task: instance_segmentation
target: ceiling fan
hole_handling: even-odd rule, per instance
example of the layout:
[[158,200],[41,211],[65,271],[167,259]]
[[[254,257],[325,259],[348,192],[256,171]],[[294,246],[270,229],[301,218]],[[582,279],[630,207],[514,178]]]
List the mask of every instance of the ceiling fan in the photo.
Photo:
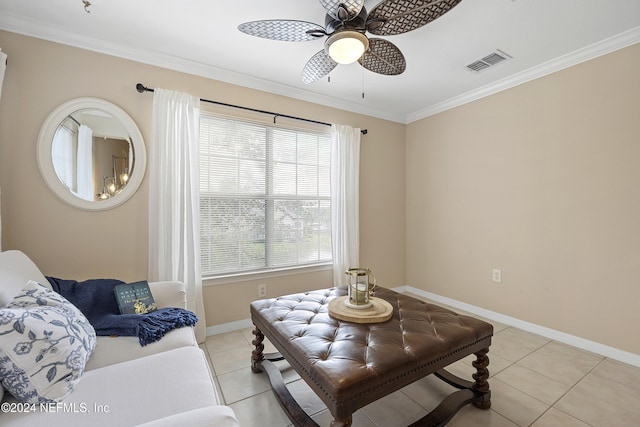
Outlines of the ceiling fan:
[[246,22],[238,26],[239,30],[250,35],[280,41],[310,41],[327,37],[324,49],[316,53],[306,64],[302,73],[302,81],[306,84],[310,84],[327,75],[339,64],[348,64],[357,61],[365,68],[376,73],[386,75],[397,75],[405,72],[406,64],[404,56],[398,47],[385,39],[366,37],[365,32],[380,36],[387,36],[405,33],[423,26],[440,17],[457,5],[462,0],[383,0],[368,13],[364,7],[364,0],[319,0],[326,11],[325,27],[310,22],[295,20],[263,20]]

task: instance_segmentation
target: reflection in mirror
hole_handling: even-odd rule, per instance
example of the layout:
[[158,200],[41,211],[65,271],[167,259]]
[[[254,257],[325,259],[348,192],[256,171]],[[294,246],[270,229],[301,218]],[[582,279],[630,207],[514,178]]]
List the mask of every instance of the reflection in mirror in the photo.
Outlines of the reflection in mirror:
[[144,176],[146,164],[146,152],[141,134],[135,123],[125,111],[110,102],[96,98],[77,98],[60,105],[45,119],[38,138],[38,165],[45,183],[63,201],[75,207],[90,210],[104,210],[118,206],[130,198],[140,186]]
[[134,167],[133,144],[125,129],[117,119],[104,111],[96,109],[83,109],[74,112],[65,117],[57,128],[52,141],[52,163],[57,176],[63,185],[74,195],[87,201],[106,200],[120,193],[126,186]]

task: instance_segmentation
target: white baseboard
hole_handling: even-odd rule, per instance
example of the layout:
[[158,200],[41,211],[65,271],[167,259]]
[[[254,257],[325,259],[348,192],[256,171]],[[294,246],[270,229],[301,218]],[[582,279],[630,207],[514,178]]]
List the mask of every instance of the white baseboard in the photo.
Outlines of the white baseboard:
[[435,294],[409,286],[404,286],[392,289],[403,294],[408,292],[431,300],[435,302],[444,304],[498,322],[557,341],[628,364],[638,367],[640,367],[640,355],[632,353],[552,329],[528,322],[462,302]]
[[211,336],[243,329],[252,327],[254,325],[249,318],[241,320],[218,325],[210,326],[206,328],[206,336]]
[[[632,353],[545,327],[459,301],[409,286],[393,287],[394,291],[401,293],[411,293],[426,298],[435,302],[443,304],[501,323],[557,341],[634,366],[640,367],[640,355]],[[207,327],[206,332],[207,336],[216,335],[252,327],[252,320],[248,319]]]

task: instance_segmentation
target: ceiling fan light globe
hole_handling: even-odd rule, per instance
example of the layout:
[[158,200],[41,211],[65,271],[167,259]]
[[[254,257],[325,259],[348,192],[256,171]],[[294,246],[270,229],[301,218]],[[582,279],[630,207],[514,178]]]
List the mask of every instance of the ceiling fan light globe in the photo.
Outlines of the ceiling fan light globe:
[[349,64],[358,60],[368,48],[369,42],[365,35],[356,31],[343,31],[332,35],[326,40],[325,48],[329,56],[338,64]]

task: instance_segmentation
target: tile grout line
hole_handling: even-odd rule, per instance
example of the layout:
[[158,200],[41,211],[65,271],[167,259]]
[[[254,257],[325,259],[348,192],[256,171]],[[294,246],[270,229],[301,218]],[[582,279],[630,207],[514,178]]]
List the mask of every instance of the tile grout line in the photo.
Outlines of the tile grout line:
[[[529,426],[534,424],[558,403],[560,399],[561,399],[572,390],[588,375],[607,358],[603,358],[588,372],[586,373],[559,398],[551,404],[540,401],[537,397],[533,396],[525,391],[515,387],[513,388],[534,399],[548,406],[546,410],[530,423]],[[494,377],[500,372],[504,372],[510,368],[516,366],[524,368],[536,374],[555,381],[555,379],[519,364],[519,362],[535,353],[554,342],[557,342],[554,340],[549,340],[549,341],[520,358],[516,361],[511,362],[507,367],[494,374],[491,378],[504,384],[507,384]],[[518,426],[519,424],[507,416],[497,411],[494,412],[504,417]],[[569,414],[565,414],[567,415],[591,426],[592,425]],[[515,327],[510,326],[497,333],[499,333]]]
[[[640,387],[635,386],[622,383],[611,378],[602,375],[592,371],[593,375],[594,375],[612,382],[618,385],[619,385],[631,388],[637,390],[639,394],[640,392]],[[616,364],[620,363],[630,367],[631,368],[640,370],[640,369],[634,366],[626,364],[623,363],[607,357],[606,356],[602,362],[604,362],[603,363],[608,360],[612,363]]]
[[555,407],[564,397],[572,391],[589,375],[599,366],[607,359],[603,357],[596,365],[587,372],[579,379],[564,393],[558,398],[532,423],[532,425],[543,416],[552,409],[562,412],[564,414],[582,422],[592,427],[594,427],[593,425],[586,421]]
[[[591,370],[582,378],[575,384],[574,388],[578,386],[582,382],[587,379],[588,376],[591,375],[595,376],[604,380],[620,386],[630,388],[635,390],[635,387],[627,386],[626,384],[620,383],[604,376],[598,375],[595,371],[598,367],[604,363],[608,358],[605,357]],[[632,413],[640,415],[640,412],[634,410],[624,406],[619,406],[614,403],[613,405],[620,409],[627,410]],[[587,393],[591,396],[595,398],[599,398],[599,396],[594,395],[590,393]]]

